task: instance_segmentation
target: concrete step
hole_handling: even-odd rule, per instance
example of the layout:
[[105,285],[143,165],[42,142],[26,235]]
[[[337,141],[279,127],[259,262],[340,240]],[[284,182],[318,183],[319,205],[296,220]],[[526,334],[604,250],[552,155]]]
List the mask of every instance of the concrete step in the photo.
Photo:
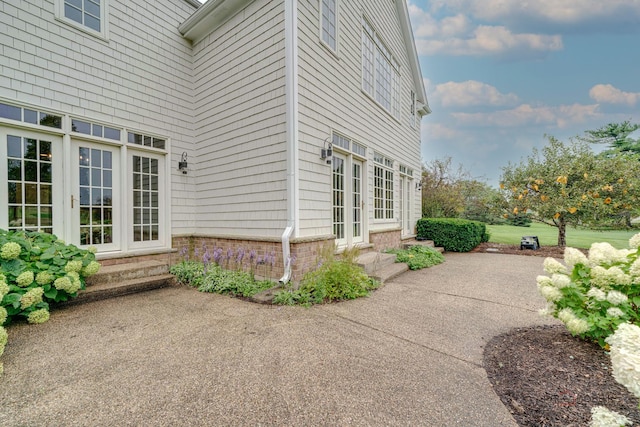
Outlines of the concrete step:
[[374,271],[370,276],[382,283],[392,279],[409,270],[408,264],[402,263],[393,263],[395,264],[387,265]]
[[356,261],[356,264],[362,267],[368,275],[371,275],[373,272],[386,266],[394,264],[396,260],[396,255],[392,254],[383,253],[375,252],[369,252],[359,256]]
[[444,248],[440,247],[435,247],[434,241],[430,240],[425,240],[421,241],[415,240],[406,240],[408,241],[404,241],[402,245],[404,249],[408,249],[413,246],[425,246],[433,248],[442,253],[444,252]]
[[87,287],[107,283],[114,283],[136,279],[168,274],[169,270],[169,265],[160,261],[152,260],[106,266],[102,266],[96,274],[87,278]]
[[163,274],[146,277],[139,277],[127,280],[121,280],[101,283],[88,286],[85,290],[79,292],[76,298],[59,304],[61,307],[80,304],[137,293],[156,289],[168,286],[174,283],[174,276],[171,274]]

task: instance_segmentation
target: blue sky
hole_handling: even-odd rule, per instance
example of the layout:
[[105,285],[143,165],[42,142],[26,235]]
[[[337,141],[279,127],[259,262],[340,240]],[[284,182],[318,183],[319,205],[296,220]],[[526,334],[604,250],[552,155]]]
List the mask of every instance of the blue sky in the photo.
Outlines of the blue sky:
[[455,166],[460,164],[475,178],[497,186],[502,167],[510,162],[517,163],[531,153],[531,148],[545,146],[545,133],[564,140],[610,123],[628,120],[640,123],[640,0],[426,0],[409,0],[409,11],[432,114],[422,120],[422,154],[424,162],[451,157]]

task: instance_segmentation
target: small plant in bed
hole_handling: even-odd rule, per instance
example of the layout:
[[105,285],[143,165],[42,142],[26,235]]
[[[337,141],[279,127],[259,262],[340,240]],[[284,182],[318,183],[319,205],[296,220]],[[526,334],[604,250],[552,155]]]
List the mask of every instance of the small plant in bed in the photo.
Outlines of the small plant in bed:
[[334,256],[334,247],[329,247],[322,252],[318,264],[318,268],[305,274],[298,289],[287,289],[279,292],[274,296],[273,303],[281,305],[302,305],[307,306],[336,301],[353,299],[369,295],[370,292],[379,286],[378,282],[368,277],[362,268],[354,263],[357,256],[357,250],[346,250],[339,259]]
[[416,270],[430,267],[444,262],[444,257],[440,252],[433,248],[426,246],[415,245],[405,250],[389,250],[388,253],[392,253],[397,255],[396,262],[402,262],[407,264],[411,270]]

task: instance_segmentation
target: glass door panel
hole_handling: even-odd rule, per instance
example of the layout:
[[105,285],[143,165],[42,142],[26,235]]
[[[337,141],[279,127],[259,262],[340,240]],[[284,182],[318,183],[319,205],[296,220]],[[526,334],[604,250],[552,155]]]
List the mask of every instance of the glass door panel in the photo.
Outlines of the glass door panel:
[[0,228],[12,230],[29,230],[61,235],[63,222],[62,203],[63,180],[61,154],[62,141],[59,136],[39,134],[35,132],[6,129],[0,129],[0,160],[0,181],[4,182],[0,191],[0,196],[3,201],[0,208]]
[[85,142],[73,142],[73,155],[75,164],[72,200],[72,211],[74,227],[74,240],[81,246],[96,246],[100,252],[120,249],[120,234],[119,209],[119,149],[110,146]]

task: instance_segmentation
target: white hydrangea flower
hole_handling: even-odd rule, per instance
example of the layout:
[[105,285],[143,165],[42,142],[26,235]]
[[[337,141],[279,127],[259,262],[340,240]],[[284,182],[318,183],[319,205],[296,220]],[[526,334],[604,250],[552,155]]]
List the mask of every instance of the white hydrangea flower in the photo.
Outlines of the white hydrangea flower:
[[572,309],[568,308],[563,308],[558,314],[558,319],[565,323],[565,324],[571,320],[576,318],[576,317]]
[[8,316],[8,314],[5,308],[1,306],[0,307],[0,326],[5,322]]
[[8,242],[1,246],[0,253],[0,257],[7,260],[16,259],[20,255],[22,248],[18,243],[12,242]]
[[609,280],[610,284],[625,285],[629,285],[633,282],[630,276],[624,273],[624,271],[620,267],[614,266],[607,269],[607,276]]
[[627,323],[620,324],[615,333],[604,340],[610,345],[610,353],[613,370],[613,375],[617,382],[625,386],[631,393],[640,399],[640,327]]
[[570,247],[566,247],[564,254],[564,259],[566,266],[567,264],[568,269],[572,270],[575,265],[581,264],[587,266],[589,265],[589,261],[582,251]]
[[567,275],[561,274],[553,274],[551,278],[553,285],[554,286],[559,289],[570,286],[571,284],[571,280]]
[[550,257],[546,257],[543,264],[544,271],[550,274],[558,273],[562,273],[566,274],[568,272],[567,271],[566,267],[555,259]]
[[589,297],[594,299],[598,301],[605,301],[606,299],[606,293],[600,289],[592,287],[587,293],[586,295]]
[[570,320],[566,324],[568,331],[573,335],[580,335],[586,332],[590,329],[587,321],[576,317],[576,318]]
[[637,249],[640,248],[640,233],[636,234],[629,239],[629,247],[633,249]]
[[632,422],[625,416],[601,406],[596,406],[591,409],[592,418],[589,427],[623,427],[628,425],[632,425]]
[[16,278],[16,282],[18,286],[23,287],[27,287],[32,284],[35,279],[34,274],[32,271],[24,271]]
[[538,314],[543,317],[552,317],[555,311],[555,307],[552,303],[548,303],[545,308],[538,310]]
[[614,305],[618,305],[626,303],[628,299],[627,295],[615,290],[613,290],[608,292],[607,297],[607,301],[612,304]]
[[536,281],[539,292],[541,288],[545,286],[550,286],[554,285],[550,277],[542,275],[540,275],[536,277]]
[[606,242],[596,242],[591,245],[588,258],[590,265],[593,267],[604,264],[609,265],[619,262],[624,262],[629,253],[628,250],[619,250],[615,248],[610,244]]
[[27,319],[28,323],[33,324],[39,324],[44,323],[49,320],[50,314],[48,310],[43,308],[41,309],[35,310],[30,313],[29,314]]
[[548,302],[552,302],[559,301],[563,296],[562,292],[557,288],[554,286],[544,286],[540,289],[540,293]]
[[640,277],[640,258],[639,258],[634,261],[630,267],[629,272],[632,278],[632,280],[637,281]]
[[609,284],[609,279],[607,274],[607,270],[603,267],[599,266],[595,266],[590,270],[591,284],[603,288],[607,287]]
[[3,281],[0,281],[0,300],[7,294],[8,294],[10,289],[7,283]]
[[615,318],[619,318],[624,316],[624,313],[620,308],[616,307],[611,307],[607,309],[607,316],[610,317]]
[[20,300],[21,305],[21,309],[25,309],[41,302],[42,302],[42,298],[44,291],[42,287],[36,287],[31,289],[24,294],[22,296]]

